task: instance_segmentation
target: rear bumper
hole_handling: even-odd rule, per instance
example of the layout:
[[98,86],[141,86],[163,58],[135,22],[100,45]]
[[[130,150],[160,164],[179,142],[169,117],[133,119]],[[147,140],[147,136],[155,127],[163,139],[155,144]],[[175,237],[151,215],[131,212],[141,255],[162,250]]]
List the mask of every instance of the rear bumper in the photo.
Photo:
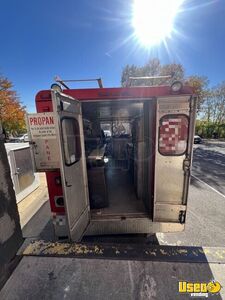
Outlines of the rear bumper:
[[154,222],[149,218],[145,218],[139,217],[141,218],[128,218],[124,220],[119,219],[111,220],[91,220],[91,221],[85,233],[86,236],[95,235],[101,235],[122,234],[148,234],[160,232],[180,232],[184,230],[184,224],[176,223],[168,223]]

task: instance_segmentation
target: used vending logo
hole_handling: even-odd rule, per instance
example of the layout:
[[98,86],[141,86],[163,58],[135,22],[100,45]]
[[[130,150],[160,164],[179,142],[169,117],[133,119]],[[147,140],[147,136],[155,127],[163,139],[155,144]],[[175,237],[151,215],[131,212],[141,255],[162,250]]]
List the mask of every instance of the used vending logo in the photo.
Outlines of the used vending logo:
[[220,291],[222,286],[221,285],[218,281],[213,280],[207,283],[205,282],[195,282],[179,281],[179,293],[182,294],[190,294],[191,297],[203,297],[208,298],[209,294],[218,294]]

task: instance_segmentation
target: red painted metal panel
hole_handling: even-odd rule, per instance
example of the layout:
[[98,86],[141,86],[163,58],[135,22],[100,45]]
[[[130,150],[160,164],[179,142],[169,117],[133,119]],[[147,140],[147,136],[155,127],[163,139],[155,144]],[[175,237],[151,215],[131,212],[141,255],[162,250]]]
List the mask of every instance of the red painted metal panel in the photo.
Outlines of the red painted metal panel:
[[57,185],[56,182],[56,178],[59,178],[60,176],[60,171],[56,171],[54,172],[46,172],[47,183],[48,187],[49,196],[51,211],[54,213],[61,213],[59,214],[65,213],[65,208],[63,207],[57,207],[55,204],[54,197],[57,196],[63,196],[62,185]]
[[[66,89],[62,92],[73,97],[81,101],[90,100],[110,100],[116,99],[120,100],[144,98],[148,99],[157,97],[161,96],[165,96],[174,95],[171,91],[169,86],[158,86],[156,87],[140,87],[118,88],[108,88],[86,89]],[[42,102],[42,101],[46,102],[51,101],[51,94],[50,90],[44,90],[39,92],[36,96],[36,102]],[[182,95],[188,94],[193,94],[192,88],[188,86],[184,86],[179,94]]]

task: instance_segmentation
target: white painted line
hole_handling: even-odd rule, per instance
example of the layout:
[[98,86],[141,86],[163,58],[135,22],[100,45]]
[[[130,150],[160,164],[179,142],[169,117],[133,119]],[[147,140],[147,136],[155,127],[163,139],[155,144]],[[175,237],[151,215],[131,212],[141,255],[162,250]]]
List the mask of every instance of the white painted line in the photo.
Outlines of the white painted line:
[[218,191],[214,188],[208,184],[197,177],[193,175],[191,175],[191,176],[199,181],[204,184],[212,190],[224,198],[225,198],[225,195]]

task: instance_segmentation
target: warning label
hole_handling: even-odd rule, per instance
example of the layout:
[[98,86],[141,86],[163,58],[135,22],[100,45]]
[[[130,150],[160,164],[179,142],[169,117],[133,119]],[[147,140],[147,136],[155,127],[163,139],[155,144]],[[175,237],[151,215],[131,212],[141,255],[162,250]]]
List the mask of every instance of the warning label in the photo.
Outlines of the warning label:
[[37,114],[32,114],[28,115],[28,121],[31,135],[32,139],[44,139],[49,138],[47,139],[55,138],[56,134],[55,127],[55,123],[53,113],[41,113]]
[[56,137],[56,124],[54,116],[52,112],[47,112],[49,113],[28,114],[27,119],[28,126],[31,138],[34,157],[36,168],[39,171],[54,169],[59,168],[59,152],[58,145]]

